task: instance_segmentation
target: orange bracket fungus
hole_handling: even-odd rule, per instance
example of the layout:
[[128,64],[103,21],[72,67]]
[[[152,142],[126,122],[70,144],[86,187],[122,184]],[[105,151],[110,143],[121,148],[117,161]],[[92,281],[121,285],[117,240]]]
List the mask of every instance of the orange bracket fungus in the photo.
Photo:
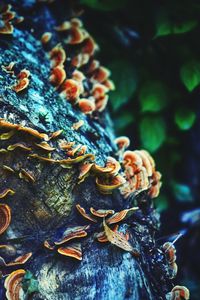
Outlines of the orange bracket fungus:
[[136,207],[131,207],[133,208],[126,209],[119,212],[115,213],[110,217],[106,220],[107,224],[114,224],[120,222],[126,218],[127,217],[134,213],[134,212],[140,208]]
[[0,9],[0,22],[1,20],[0,27],[0,34],[7,35],[13,34],[14,28],[12,24],[13,19],[15,18],[16,14],[15,12],[11,10],[12,8],[13,7],[9,4]]
[[84,208],[79,205],[81,204],[77,204],[76,207],[80,214],[86,219],[95,223],[97,222],[97,220],[93,218],[93,217],[86,213],[85,209]]
[[188,289],[184,286],[180,286],[178,285],[174,287],[168,295],[167,293],[167,299],[172,300],[189,300],[190,298],[190,293]]
[[93,101],[86,99],[81,99],[78,101],[78,105],[81,111],[85,114],[91,114],[95,109],[95,105]]
[[121,191],[125,198],[127,198],[132,195],[136,195],[143,191],[148,190],[148,194],[150,198],[154,198],[158,196],[160,190],[161,184],[160,180],[161,178],[161,174],[155,170],[155,164],[153,159],[147,151],[141,150],[137,150],[133,151],[125,151],[123,155],[123,164],[126,181],[126,183],[122,186]]
[[97,217],[104,218],[111,214],[111,215],[114,214],[114,210],[107,210],[101,209],[95,210],[95,209],[91,207],[90,210],[90,211],[93,215]]
[[76,130],[76,131],[80,129],[78,128],[80,128],[84,125],[84,121],[83,120],[79,120],[79,121],[75,123],[72,125],[72,129]]
[[22,168],[19,173],[19,177],[22,179],[23,179],[28,182],[34,183],[36,181],[34,177],[30,171],[26,171],[26,170]]
[[0,140],[7,140],[11,138],[15,133],[15,132],[16,131],[13,130],[9,131],[10,132],[0,134]]
[[112,192],[116,189],[117,189],[122,186],[125,182],[125,180],[122,176],[118,175],[117,176],[106,179],[97,177],[96,180],[97,189],[103,194],[112,194]]
[[57,45],[51,50],[49,54],[51,63],[51,67],[54,68],[58,66],[62,66],[66,59],[66,55],[65,51],[62,46],[63,45],[59,44]]
[[162,247],[164,251],[167,261],[169,265],[169,267],[172,272],[171,278],[173,278],[177,275],[178,267],[176,263],[176,249],[174,245],[170,242],[165,242],[167,243],[164,243]]
[[42,44],[46,44],[50,41],[52,37],[52,33],[50,32],[45,32],[41,37],[41,42]]
[[51,147],[47,142],[44,141],[40,143],[35,143],[35,145],[39,148],[48,152],[54,151],[56,148],[55,147]]
[[30,152],[32,149],[29,147],[25,145],[27,144],[21,143],[15,143],[17,144],[9,145],[7,148],[7,150],[10,151],[15,151],[13,150],[19,149],[21,150]]
[[6,296],[8,300],[15,300],[20,299],[20,293],[22,290],[22,281],[25,274],[26,273],[25,270],[21,269],[17,269],[19,270],[14,271],[7,277],[5,281],[4,286],[6,290]]
[[120,152],[121,150],[122,154],[129,146],[130,145],[130,141],[128,137],[124,136],[122,136],[117,138],[116,137],[115,142]]
[[10,173],[15,173],[14,169],[6,165],[4,165],[3,164],[2,169]]
[[17,82],[13,85],[11,87],[16,93],[17,91],[17,93],[22,91],[28,87],[29,83],[29,79],[28,77],[30,76],[30,72],[28,70],[24,69],[22,70],[21,70],[19,74],[17,76]]
[[4,190],[0,192],[0,199],[4,198],[8,195],[14,195],[15,193],[15,191],[9,188],[8,188],[4,189]]
[[[99,62],[92,57],[99,48],[95,41],[85,29],[84,30],[83,23],[77,18],[73,18],[70,20],[65,21],[60,25],[56,26],[55,30],[59,33],[61,38],[59,43],[49,52],[49,56],[52,70],[49,79],[53,86],[59,89],[60,96],[64,98],[73,105],[78,104],[78,108],[85,114],[92,114],[94,111],[101,112],[105,109],[108,101],[108,92],[115,89],[114,84],[109,78],[111,73],[107,68],[101,66]],[[75,55],[67,58],[65,50],[66,45],[70,45],[76,48],[77,46],[77,51]],[[44,44],[48,43],[52,36],[52,33],[47,32],[42,35],[41,42]],[[64,63],[67,60],[68,65],[75,68],[69,77],[65,75],[68,74],[68,70]],[[91,91],[86,91],[83,82],[86,81],[91,85]],[[89,65],[84,73],[78,69],[87,64]]]
[[68,246],[64,246],[57,249],[59,250],[57,250],[59,254],[70,257],[74,258],[78,260],[82,260],[82,255],[81,244],[79,243],[72,243],[72,244]]
[[66,77],[66,73],[64,69],[63,70],[63,66],[58,65],[58,66],[52,69],[51,74],[49,78],[49,80],[53,86],[57,87],[58,88],[64,81]]
[[2,234],[6,231],[10,224],[11,220],[11,210],[9,206],[5,204],[0,204],[0,234]]
[[5,267],[13,267],[21,265],[23,265],[31,258],[32,254],[31,252],[26,254],[25,254],[18,257],[13,261],[12,261],[8,263],[6,263],[4,259],[0,257],[1,259],[1,265]]
[[80,93],[80,83],[72,79],[68,79],[62,84],[61,89],[61,96],[66,98],[69,102],[73,104],[77,103]]
[[79,178],[79,183],[83,182],[90,174],[93,166],[94,164],[94,163],[86,161],[84,162],[81,164],[80,164],[79,169],[79,173],[78,180]]
[[87,235],[87,231],[85,230],[89,229],[89,225],[85,226],[79,226],[71,227],[65,230],[61,238],[55,241],[54,244],[56,245],[60,245],[73,239],[86,237]]

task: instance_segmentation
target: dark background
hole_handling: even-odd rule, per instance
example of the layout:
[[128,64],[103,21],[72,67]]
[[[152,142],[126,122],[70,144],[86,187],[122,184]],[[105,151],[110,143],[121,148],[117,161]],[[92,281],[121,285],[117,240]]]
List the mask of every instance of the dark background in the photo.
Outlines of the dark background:
[[[101,50],[99,58],[112,72],[112,77],[117,88],[110,96],[109,104],[117,135],[127,135],[131,140],[131,149],[144,148],[151,152],[157,163],[157,169],[161,171],[163,184],[160,195],[154,202],[161,214],[161,230],[158,236],[158,243],[162,243],[171,238],[167,236],[186,229],[183,237],[177,241],[177,260],[179,268],[176,283],[190,288],[192,295],[191,299],[200,299],[200,257],[199,253],[200,237],[199,226],[200,212],[194,210],[200,207],[200,102],[200,1],[143,1],[127,0],[122,1],[114,0],[83,0],[76,3],[83,5],[84,11],[82,15],[86,26],[100,46]],[[185,212],[191,212],[189,219],[184,223],[181,219]]]

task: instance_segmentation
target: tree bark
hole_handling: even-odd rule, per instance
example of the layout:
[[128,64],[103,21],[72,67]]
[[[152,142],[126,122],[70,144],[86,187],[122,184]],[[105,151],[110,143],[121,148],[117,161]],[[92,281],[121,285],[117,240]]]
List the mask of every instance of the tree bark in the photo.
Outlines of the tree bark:
[[[165,257],[155,241],[155,235],[159,228],[159,216],[152,207],[152,203],[143,204],[144,194],[133,200],[124,200],[117,190],[111,195],[103,195],[97,190],[94,177],[88,177],[82,184],[77,184],[79,170],[77,164],[70,169],[64,169],[58,164],[44,162],[28,157],[28,153],[18,150],[7,153],[0,153],[0,191],[10,187],[16,193],[0,201],[9,205],[12,211],[12,221],[7,231],[1,237],[1,244],[9,243],[17,249],[18,255],[33,251],[33,255],[24,268],[31,271],[39,282],[39,290],[28,298],[38,300],[96,299],[100,300],[123,299],[143,300],[148,299],[166,299],[166,294],[171,288]],[[16,28],[12,36],[0,36],[0,64],[5,66],[16,60],[16,70],[27,68],[31,73],[30,83],[27,89],[19,93],[14,92],[10,87],[14,81],[13,77],[0,68],[0,117],[12,123],[22,124],[48,134],[57,130],[64,129],[61,137],[79,144],[86,145],[89,153],[94,153],[98,165],[104,165],[108,156],[114,156],[116,152],[114,141],[113,125],[107,111],[94,116],[86,116],[65,100],[61,99],[49,82],[50,66],[48,58],[39,40],[40,35],[47,31],[51,31],[54,26],[59,24],[71,14],[70,8],[61,1],[50,4],[31,1],[11,1],[16,11],[25,17],[25,21]],[[91,224],[81,217],[74,206],[78,203],[87,210],[91,207],[119,211],[135,204],[139,205],[140,209],[119,227],[122,231],[128,227],[130,234],[130,242],[141,255],[137,258],[109,243],[102,244],[97,242],[95,238],[95,233],[101,231],[101,224],[91,225],[88,236],[81,240],[83,255],[82,261],[77,261],[72,258],[62,256],[45,248],[42,242],[53,237],[56,231],[69,226]],[[29,137],[20,133],[8,140],[1,140],[1,149],[17,142],[29,142]],[[37,181],[30,183],[21,179],[18,175],[21,168],[28,170],[33,174]],[[85,124],[77,131],[71,129],[73,124],[81,119]],[[8,174],[3,168],[4,164],[16,170],[14,174]],[[5,298],[4,279],[1,279],[1,296]],[[63,153],[58,149],[55,154],[57,159],[63,158]],[[58,140],[53,140],[52,145],[58,148]],[[11,270],[2,268],[6,272]],[[56,35],[53,40],[56,44]]]

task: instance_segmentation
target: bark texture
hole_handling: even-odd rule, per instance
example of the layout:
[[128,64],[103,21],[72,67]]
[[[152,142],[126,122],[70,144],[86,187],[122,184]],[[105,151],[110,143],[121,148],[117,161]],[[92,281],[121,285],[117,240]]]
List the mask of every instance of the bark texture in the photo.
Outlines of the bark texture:
[[[99,300],[126,299],[138,300],[153,299],[166,299],[166,293],[171,289],[171,285],[164,255],[155,242],[155,234],[159,227],[159,217],[153,208],[151,203],[143,204],[144,195],[140,195],[138,199],[124,200],[118,191],[110,195],[103,195],[97,191],[94,177],[89,177],[81,185],[77,184],[78,166],[65,170],[61,166],[28,158],[27,153],[17,150],[6,154],[0,153],[0,190],[11,187],[16,193],[2,200],[12,208],[12,222],[5,234],[1,236],[1,245],[8,240],[26,236],[26,238],[8,242],[15,246],[19,255],[32,251],[33,255],[24,268],[29,270],[35,275],[39,283],[39,291],[28,297],[35,300],[63,300],[72,299]],[[50,66],[47,56],[41,45],[39,38],[43,32],[52,30],[55,25],[59,24],[71,14],[70,8],[61,1],[49,5],[45,3],[36,3],[32,1],[11,1],[16,11],[25,17],[25,21],[15,29],[12,37],[0,36],[0,65],[8,65],[12,60],[17,62],[15,67],[20,70],[25,68],[32,72],[29,87],[21,93],[15,93],[10,87],[14,81],[12,77],[0,68],[0,117],[14,123],[21,123],[43,132],[49,133],[63,128],[62,138],[82,144],[87,145],[89,153],[94,153],[97,164],[104,165],[107,157],[115,155],[116,149],[113,142],[114,138],[112,123],[107,112],[103,112],[96,117],[86,116],[66,101],[61,99],[49,82]],[[94,237],[95,233],[101,231],[100,223],[91,226],[88,237],[81,240],[83,255],[83,260],[79,262],[74,259],[62,256],[43,247],[44,240],[51,238],[64,227],[90,224],[79,215],[75,207],[78,202],[87,210],[91,207],[109,209],[119,211],[138,203],[141,209],[119,226],[121,231],[129,228],[131,244],[140,252],[140,258],[135,258],[130,254],[108,243],[102,244],[98,243]],[[36,183],[28,183],[21,179],[15,174],[7,174],[3,169],[3,164],[18,170],[23,168],[32,172],[36,179]],[[72,125],[81,119],[86,123],[77,132],[71,129]],[[12,137],[12,144],[29,138],[21,134]],[[11,140],[1,141],[1,148],[5,148],[11,144]],[[2,300],[5,296],[2,278],[1,283]],[[57,151],[56,158],[63,158],[63,154]],[[56,146],[58,141],[52,142]]]

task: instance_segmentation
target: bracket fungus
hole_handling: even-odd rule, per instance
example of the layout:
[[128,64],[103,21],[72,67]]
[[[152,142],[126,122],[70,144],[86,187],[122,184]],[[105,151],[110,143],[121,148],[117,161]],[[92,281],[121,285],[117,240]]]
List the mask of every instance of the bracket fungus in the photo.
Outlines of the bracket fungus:
[[118,175],[117,176],[105,179],[104,178],[96,177],[96,185],[98,190],[103,194],[112,194],[112,192],[125,184],[125,180],[122,176]]
[[[57,45],[53,47],[49,53],[49,55],[51,66],[51,74],[49,79],[53,86],[57,87],[60,96],[68,101],[73,105],[78,104],[77,107],[85,114],[91,114],[94,112],[102,112],[106,107],[108,100],[108,92],[114,89],[114,83],[109,78],[111,72],[106,68],[101,66],[99,62],[92,57],[99,48],[95,41],[83,26],[83,24],[81,20],[77,18],[72,18],[71,20],[67,20],[54,28],[60,37],[60,41]],[[42,36],[41,40],[44,46],[52,38],[52,33],[46,32]],[[66,53],[66,49],[68,50],[69,45],[76,49],[75,54],[70,54],[67,58]],[[83,82],[85,81],[91,85],[91,89],[89,90],[85,89]],[[82,66],[88,65],[85,71],[79,70]],[[75,68],[73,72],[69,71],[71,68]],[[68,64],[64,64],[66,60]]]
[[58,66],[62,66],[66,59],[66,55],[65,51],[62,46],[63,45],[59,44],[57,45],[50,51],[49,55],[50,57],[51,67],[54,68]]
[[30,72],[29,70],[24,69],[22,70],[21,70],[17,76],[17,80],[16,83],[11,86],[12,89],[17,93],[22,91],[27,88],[29,84],[29,80]]
[[15,191],[13,189],[8,188],[4,189],[4,190],[0,192],[0,199],[4,198],[8,195],[14,195],[15,193]]
[[5,281],[4,286],[6,290],[6,296],[8,300],[16,300],[20,299],[20,294],[22,290],[22,281],[24,276],[26,272],[26,271],[22,269],[17,269],[19,270],[14,271],[9,275],[8,276]]
[[79,131],[79,127],[80,128],[84,125],[84,121],[82,120],[77,121],[79,122],[73,123],[72,128],[73,129],[77,131],[78,129]]
[[133,208],[125,209],[123,210],[115,213],[110,217],[106,220],[107,224],[114,224],[122,221],[127,217],[128,217],[133,214],[133,213],[139,209],[138,207],[131,207]]
[[15,131],[13,130],[10,131],[5,133],[0,134],[0,140],[7,140],[11,138],[15,133]]
[[11,210],[9,206],[5,204],[1,204],[0,202],[0,234],[2,234],[6,231],[9,226],[11,222]]
[[31,172],[26,170],[22,168],[21,169],[19,173],[19,177],[27,182],[29,182],[34,183],[36,180],[32,173]]
[[16,144],[9,145],[7,148],[8,151],[15,151],[13,150],[19,149],[24,151],[31,152],[29,151],[33,150],[24,143],[14,143]]
[[79,243],[73,243],[68,246],[64,246],[57,249],[59,250],[57,250],[59,254],[70,257],[74,258],[78,260],[82,260],[82,255],[81,244]]
[[[5,35],[12,35],[14,30],[14,28],[13,24],[18,22],[16,17],[16,13],[13,11],[12,10],[12,6],[9,4],[8,4],[3,7],[0,8],[0,34]],[[15,22],[16,20],[17,22]]]
[[164,251],[167,261],[169,265],[169,268],[171,272],[170,277],[173,278],[177,275],[178,267],[176,263],[176,249],[174,245],[170,242],[165,242],[167,243],[164,243],[162,247]]
[[63,233],[61,237],[55,240],[54,243],[56,245],[60,245],[65,243],[73,239],[82,238],[87,236],[87,231],[85,230],[89,229],[89,225],[85,225],[87,226],[76,226],[67,228]]
[[100,209],[96,210],[92,207],[91,206],[90,211],[93,215],[97,217],[104,218],[111,214],[112,215],[115,213],[114,210],[112,210]]
[[136,195],[143,191],[148,190],[148,194],[150,198],[154,198],[158,196],[160,190],[161,184],[160,180],[161,178],[161,174],[155,170],[155,163],[153,159],[147,151],[142,150],[128,151],[130,150],[124,152],[123,157],[123,165],[126,181],[126,183],[121,187],[121,192],[126,199],[132,195]]
[[45,32],[41,37],[41,43],[44,45],[48,43],[51,39],[52,37],[52,33],[50,32]]
[[168,294],[165,296],[167,296],[167,300],[189,300],[190,296],[190,292],[189,291],[185,286],[181,286],[177,285],[178,286],[173,287],[172,291]]
[[[82,260],[82,253],[81,246],[80,242],[71,242],[75,239],[76,240],[81,238],[85,238],[87,235],[87,230],[89,229],[89,225],[85,225],[87,226],[76,226],[67,228],[62,234],[62,236],[58,238],[54,238],[53,245],[48,240],[44,241],[44,247],[50,250],[56,250],[59,254],[77,259],[78,260]],[[70,242],[66,245],[64,245],[68,242]]]
[[76,207],[80,214],[86,219],[95,223],[98,221],[95,219],[87,213],[86,212],[84,208],[79,205],[81,204],[77,204]]
[[23,265],[31,258],[32,254],[31,252],[26,254],[25,254],[18,257],[14,260],[10,262],[6,263],[4,259],[0,257],[1,258],[0,265],[0,266],[7,267],[13,267],[21,265]]
[[66,73],[64,69],[63,70],[63,66],[57,65],[59,66],[54,67],[51,72],[51,74],[49,78],[50,83],[57,88],[63,83],[66,77]]

